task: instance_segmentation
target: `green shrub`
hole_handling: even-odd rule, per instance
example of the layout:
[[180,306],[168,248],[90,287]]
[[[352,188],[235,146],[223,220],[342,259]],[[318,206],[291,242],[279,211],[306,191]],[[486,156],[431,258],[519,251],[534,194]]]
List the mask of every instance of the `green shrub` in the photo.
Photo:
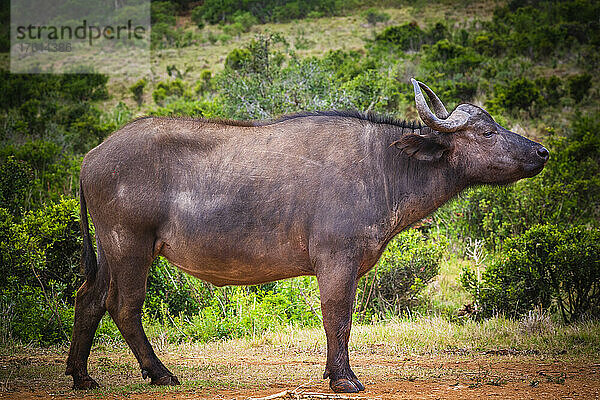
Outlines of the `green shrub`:
[[293,19],[299,19],[315,13],[319,13],[319,15],[332,15],[345,8],[351,8],[356,5],[354,1],[344,2],[333,0],[280,1],[281,0],[253,0],[241,2],[233,0],[205,0],[202,4],[193,10],[194,22],[202,20],[212,24],[223,23],[231,23],[235,16],[244,13],[250,14],[255,18],[262,23],[269,22],[284,22]]
[[480,53],[489,56],[498,56],[505,50],[505,46],[502,40],[498,37],[492,34],[486,33],[481,33],[473,39],[473,48]]
[[[320,325],[321,318],[319,312],[318,289],[315,277],[303,277],[261,285],[237,287],[232,286],[218,288],[181,274],[174,267],[164,266],[170,272],[165,276],[158,270],[151,271],[151,276],[161,281],[152,281],[144,310],[144,321],[150,332],[160,323],[160,331],[169,330],[168,340],[172,342],[221,340],[259,335],[264,332],[277,330],[292,324],[299,326],[311,326]],[[185,303],[189,304],[190,298],[176,296],[177,288],[191,290],[192,312],[181,308]],[[172,313],[179,308],[180,313]]]
[[207,100],[191,100],[183,98],[176,98],[160,107],[154,109],[148,114],[158,116],[181,117],[193,117],[216,118],[225,118],[227,114],[224,113],[222,105],[218,97],[211,101]]
[[539,88],[542,95],[545,103],[551,106],[555,106],[559,104],[561,98],[564,94],[564,90],[562,86],[562,82],[560,78],[556,76],[547,77],[537,78],[535,81],[535,85]]
[[152,316],[162,322],[166,311],[172,315],[184,314],[188,316],[197,314],[201,305],[203,306],[210,305],[203,300],[210,296],[204,293],[208,290],[198,285],[199,281],[194,282],[195,279],[185,274],[177,268],[172,266],[163,258],[159,256],[153,263],[148,276],[146,298],[144,306],[146,311]]
[[423,65],[426,69],[439,71],[445,74],[456,74],[458,73],[465,74],[469,73],[483,62],[483,58],[472,49],[452,42],[447,39],[442,39],[433,45],[423,46]]
[[384,12],[380,11],[376,8],[371,7],[361,12],[361,16],[371,25],[374,26],[378,23],[387,21],[390,19],[390,15]]
[[143,102],[143,97],[144,89],[146,85],[146,80],[142,78],[142,79],[138,80],[135,84],[130,87],[130,91],[134,98],[139,107]]
[[203,10],[201,6],[196,6],[198,7],[193,8],[190,14],[191,20],[197,25],[199,29],[203,29],[205,25]]
[[68,151],[84,152],[99,142],[111,130],[101,123],[101,112],[91,102],[107,98],[107,76],[95,74],[73,74],[57,75],[35,74],[11,74],[0,68],[0,93],[4,93],[0,99],[0,140],[20,143],[24,140],[40,139],[60,143]]
[[249,12],[238,11],[234,14],[232,19],[234,24],[238,24],[241,28],[241,32],[248,32],[252,26],[258,24],[258,19],[254,15]]
[[157,84],[156,88],[153,92],[153,98],[156,104],[162,105],[169,98],[179,98],[187,95],[187,89],[185,83],[180,79],[176,79],[169,81],[162,81]]
[[151,20],[152,24],[151,35],[151,44],[153,48],[162,48],[171,46],[176,42],[177,32],[175,29],[176,19],[175,17],[176,13],[175,5],[168,1],[153,1],[151,4]]
[[82,278],[79,272],[79,262],[81,241],[79,229],[78,202],[72,199],[50,204],[36,211],[29,211],[19,220],[5,209],[0,207],[0,303],[1,311],[6,317],[0,336],[19,340],[26,342],[34,341],[40,344],[49,344],[67,340],[72,325],[72,308],[76,289],[82,284]]
[[509,111],[523,110],[531,112],[533,104],[544,100],[537,85],[532,81],[524,77],[521,78],[514,80],[507,85],[498,84],[494,88],[494,97],[488,101],[488,106],[493,110],[499,107]]
[[450,37],[450,33],[446,25],[440,22],[438,22],[428,30],[427,35],[431,43],[436,43],[442,40]]
[[[38,208],[48,201],[59,201],[62,196],[75,196],[78,186],[78,180],[81,158],[62,150],[59,145],[48,141],[37,140],[35,141],[28,141],[20,145],[8,145],[0,146],[0,169],[4,170],[8,175],[2,175],[4,180],[1,185],[2,194],[9,202],[5,207],[9,207],[11,198],[25,210],[30,210]],[[27,179],[22,179],[22,175],[27,170]]]
[[537,225],[516,238],[507,240],[506,249],[497,261],[484,270],[480,280],[472,270],[464,270],[461,279],[462,284],[474,297],[481,315],[487,317],[500,312],[514,317],[522,315],[536,307],[540,307],[559,312],[565,322],[577,320],[587,316],[600,317],[600,229],[589,230],[581,225],[565,230],[552,225]]
[[212,72],[210,70],[206,69],[200,73],[200,79],[195,88],[195,93],[200,94],[210,91],[214,89]]
[[48,345],[66,342],[70,339],[73,322],[73,307],[65,302],[63,296],[64,292],[62,287],[53,282],[46,288],[46,293],[39,287],[28,286],[6,287],[0,288],[0,311],[2,315],[2,323],[0,323],[0,341],[4,343],[18,341],[22,343],[41,345]]
[[378,110],[385,109],[390,109],[392,110],[396,108],[397,100],[396,91],[394,87],[395,81],[393,77],[385,76],[376,70],[368,69],[342,85],[341,90],[351,99],[353,107],[360,110],[367,110],[374,109]]
[[425,288],[438,274],[443,245],[425,237],[421,232],[415,229],[411,229],[403,232],[390,241],[377,266],[359,281],[357,297],[357,312],[362,315],[375,314],[384,317],[402,314],[417,306],[422,299],[422,293]]
[[412,22],[403,25],[391,26],[385,29],[375,37],[375,43],[380,45],[397,47],[401,50],[406,51],[411,50],[415,51],[419,50],[422,44],[426,43],[427,39],[426,33],[420,29],[416,22]]
[[225,66],[230,68],[236,70],[242,69],[245,65],[249,63],[252,57],[250,50],[246,49],[234,48],[227,56],[225,62]]
[[16,220],[4,208],[1,237],[2,256],[0,256],[0,287],[14,284],[30,286],[47,285],[52,281],[65,285],[65,293],[71,300],[77,288],[82,282],[79,271],[80,234],[79,229],[78,202],[73,199],[69,199],[50,204],[36,211],[27,212],[20,220]]
[[[305,277],[273,283],[270,289],[259,286],[222,288],[213,291],[213,305],[204,308],[196,315],[191,318],[190,323],[182,326],[182,330],[186,333],[188,339],[203,341],[255,336],[265,332],[274,331],[293,324],[297,326],[316,326],[321,324],[318,302],[316,295],[318,291],[314,278]],[[315,307],[308,303],[310,301],[315,302]],[[303,296],[311,296],[311,299]]]
[[358,51],[352,50],[348,51],[338,50],[331,50],[325,54],[322,60],[323,66],[335,73],[335,76],[343,82],[351,80],[360,74],[369,70],[379,69],[376,58],[369,56],[365,57],[365,55]]
[[0,165],[0,203],[11,215],[20,216],[26,207],[26,197],[30,180],[32,177],[32,172],[28,164],[21,160],[17,160],[11,155],[6,158]]
[[492,21],[484,23],[490,42],[494,44],[501,44],[493,50],[496,55],[498,51],[512,55],[522,55],[533,58],[548,58],[560,52],[571,51],[578,46],[593,43],[597,46],[600,41],[598,16],[600,12],[600,4],[592,0],[572,0],[557,2],[546,0],[514,1],[507,6],[501,6],[495,9]]
[[[236,23],[238,22],[226,25],[223,26],[223,34],[222,34],[220,39],[223,45],[224,44],[225,44],[231,40],[231,37],[237,36],[239,37],[244,31],[243,26],[239,23]],[[226,38],[222,37],[226,36]]]
[[582,100],[587,94],[591,85],[592,76],[586,73],[586,74],[573,75],[568,78],[567,84],[570,97],[578,102]]

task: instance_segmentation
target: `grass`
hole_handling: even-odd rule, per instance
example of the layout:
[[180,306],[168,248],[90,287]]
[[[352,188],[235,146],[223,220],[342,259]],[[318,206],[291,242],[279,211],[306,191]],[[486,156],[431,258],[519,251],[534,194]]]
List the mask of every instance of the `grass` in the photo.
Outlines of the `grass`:
[[[501,318],[493,318],[484,322],[466,321],[462,323],[450,322],[440,317],[423,317],[414,319],[395,320],[385,324],[354,326],[350,344],[350,355],[355,372],[364,379],[364,383],[371,386],[407,384],[414,389],[414,385],[444,382],[451,387],[458,386],[466,388],[525,386],[561,385],[574,379],[570,371],[593,370],[600,360],[600,322],[591,322],[568,325],[551,324],[533,333],[526,321],[512,321]],[[322,329],[302,329],[291,327],[251,338],[201,343],[167,344],[156,351],[161,360],[180,378],[182,385],[177,387],[153,387],[142,380],[137,362],[124,342],[97,343],[92,350],[90,361],[90,374],[102,384],[102,388],[88,393],[95,397],[119,397],[142,392],[150,396],[171,394],[200,393],[205,396],[219,393],[231,399],[233,392],[250,394],[275,388],[293,388],[303,383],[315,384],[315,391],[327,391],[326,382],[320,379],[326,355],[325,335]],[[14,344],[0,348],[0,390],[12,393],[26,391],[51,393],[59,396],[84,394],[70,391],[71,379],[63,374],[68,347],[64,346],[44,348]],[[591,379],[587,374],[580,379]]]
[[[364,351],[370,353],[376,348],[378,354],[388,355],[407,354],[433,354],[448,353],[475,354],[483,352],[492,352],[557,355],[564,354],[580,357],[596,357],[600,352],[600,322],[585,322],[566,326],[556,323],[548,322],[545,326],[532,329],[525,319],[518,321],[497,317],[480,322],[471,320],[460,322],[451,322],[441,317],[422,317],[413,319],[396,319],[389,322],[373,325],[353,325],[350,350],[360,353]],[[325,347],[325,339],[322,329],[290,329],[266,334],[258,339],[259,343],[247,340],[245,346],[259,345],[263,343],[278,347],[308,351],[316,351]]]
[[452,253],[448,253],[447,257],[442,260],[439,274],[427,289],[426,294],[430,303],[429,308],[432,313],[450,317],[455,316],[459,308],[463,307],[464,305],[472,303],[472,298],[462,287],[458,281],[459,275],[464,267],[474,268],[475,263],[470,260],[466,260],[458,257]]

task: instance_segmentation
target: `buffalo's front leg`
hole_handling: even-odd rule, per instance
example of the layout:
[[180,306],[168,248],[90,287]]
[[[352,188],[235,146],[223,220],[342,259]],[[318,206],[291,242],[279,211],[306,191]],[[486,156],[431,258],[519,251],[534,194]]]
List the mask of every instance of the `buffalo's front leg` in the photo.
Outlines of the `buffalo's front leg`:
[[336,392],[357,392],[365,389],[350,368],[348,350],[348,344],[351,328],[352,312],[357,282],[357,265],[347,261],[331,261],[319,266],[317,273],[317,278],[320,292],[323,320],[327,341],[327,362],[323,379],[330,377],[330,388]]

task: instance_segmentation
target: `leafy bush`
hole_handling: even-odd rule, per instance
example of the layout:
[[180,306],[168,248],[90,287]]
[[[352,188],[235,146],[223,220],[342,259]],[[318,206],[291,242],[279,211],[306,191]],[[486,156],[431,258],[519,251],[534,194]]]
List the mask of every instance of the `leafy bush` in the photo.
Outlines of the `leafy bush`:
[[23,161],[17,160],[11,155],[6,158],[0,166],[0,203],[12,216],[20,216],[26,207],[26,201],[27,187],[32,174],[30,167]]
[[0,342],[5,343],[17,340],[23,343],[34,343],[38,345],[47,345],[65,342],[70,339],[73,322],[73,307],[65,301],[62,287],[53,282],[46,288],[47,294],[39,287],[28,286],[10,287],[0,287],[0,311],[2,315],[0,326]]
[[271,285],[243,287],[234,287],[214,289],[212,295],[212,304],[201,309],[198,314],[191,317],[190,322],[181,326],[186,335],[188,340],[196,340],[203,341],[244,337],[252,337],[269,331],[273,331],[292,324],[299,326],[316,326],[321,324],[318,301],[316,297],[318,291],[315,278],[304,277],[278,282]]
[[488,31],[487,42],[492,44],[492,52],[496,54],[505,52],[511,55],[522,55],[530,57],[547,58],[562,51],[568,51],[579,45],[591,44],[600,45],[600,27],[597,17],[600,12],[600,6],[597,2],[590,0],[572,0],[557,2],[546,0],[513,1],[509,5],[495,9],[492,21],[484,24]]
[[[269,37],[260,37],[250,42],[248,46],[233,59],[244,59],[236,69],[228,68],[215,77],[215,87],[219,87],[219,96],[222,100],[223,112],[227,117],[246,119],[274,117],[279,114],[301,110],[344,109],[396,110],[399,99],[398,88],[394,71],[388,68],[379,67],[374,58],[370,57],[365,58],[357,65],[355,60],[360,57],[360,53],[337,51],[328,53],[324,59],[311,58],[300,59],[290,52],[286,41],[281,37],[273,35]],[[282,50],[272,50],[278,44]]]
[[0,287],[15,285],[36,286],[40,285],[47,286],[52,281],[65,285],[65,291],[71,299],[76,289],[82,282],[79,273],[79,261],[80,241],[78,207],[77,200],[70,199],[50,204],[39,210],[27,212],[21,220],[16,220],[5,208],[2,214],[2,233],[0,233],[2,250],[0,258]]
[[0,99],[0,140],[20,142],[25,138],[30,140],[41,139],[63,144],[66,150],[83,152],[99,142],[112,129],[102,124],[100,111],[90,103],[93,101],[107,99],[107,76],[95,74],[76,74],[54,75],[36,74],[32,75],[12,74],[0,69],[0,92],[4,94]]
[[211,71],[205,68],[200,74],[200,79],[195,88],[195,93],[199,94],[203,94],[214,89],[213,80],[212,81],[213,76]]
[[149,114],[154,116],[185,117],[223,118],[227,115],[223,110],[223,106],[220,102],[220,98],[217,98],[212,101],[204,100],[189,100],[185,98],[176,98],[163,105],[152,110]]
[[252,57],[250,50],[246,49],[234,48],[227,56],[225,62],[225,66],[230,68],[236,70],[242,69],[245,65],[249,63]]
[[582,100],[587,94],[589,90],[592,77],[590,74],[581,74],[575,75],[569,77],[567,82],[569,94],[572,98],[578,102]]
[[191,20],[197,25],[199,29],[203,29],[205,25],[204,18],[204,11],[202,7],[198,6],[194,8],[193,8],[190,14]]
[[177,33],[174,27],[176,22],[175,13],[175,5],[168,1],[153,1],[151,4],[151,19],[152,23],[151,38],[151,44],[153,48],[161,48],[170,46],[174,44],[177,36]]
[[[183,273],[177,268],[172,266],[163,258],[159,256],[153,263],[148,276],[146,298],[144,306],[148,313],[162,322],[164,315],[165,308],[172,315],[178,315],[182,313],[189,316],[198,313],[200,305],[205,306],[209,304],[203,304],[203,298],[208,296],[200,292],[199,285],[196,285],[193,278]],[[205,288],[202,292],[207,292]]]
[[472,270],[464,270],[461,279],[463,285],[474,297],[482,316],[487,317],[497,313],[504,313],[511,316],[520,316],[537,306],[559,312],[565,322],[577,320],[585,316],[600,317],[600,229],[589,230],[581,225],[565,230],[552,225],[537,225],[516,238],[507,240],[506,249],[499,259],[482,272],[480,280]]
[[143,102],[143,97],[144,89],[146,85],[146,80],[142,78],[142,79],[138,80],[135,84],[130,87],[130,91],[133,95],[134,99],[138,105],[140,107]]
[[428,69],[434,71],[438,71],[446,75],[457,74],[468,74],[482,63],[483,58],[470,48],[459,45],[446,39],[442,39],[433,45],[429,46],[423,46],[423,66]]
[[487,102],[491,110],[494,110],[500,107],[508,111],[523,110],[531,112],[534,103],[542,101],[543,99],[539,89],[534,82],[524,77],[514,80],[507,85],[497,84],[494,89],[494,97]]
[[379,45],[388,46],[393,46],[405,51],[411,50],[415,51],[419,50],[422,44],[426,43],[427,39],[426,33],[420,29],[416,22],[412,22],[403,25],[391,26],[385,29],[375,37],[375,43]]
[[492,35],[485,33],[481,33],[473,39],[473,48],[480,53],[489,56],[497,56],[505,50],[505,45],[503,40],[497,36]]
[[345,9],[350,9],[358,3],[354,1],[322,0],[307,0],[302,2],[293,0],[284,1],[276,0],[250,0],[241,2],[234,0],[207,0],[193,10],[194,22],[202,20],[212,24],[223,23],[231,23],[236,16],[244,13],[248,13],[262,23],[270,22],[282,22],[306,17],[310,14],[315,15],[315,12],[321,15],[333,15]]
[[78,202],[72,199],[50,204],[39,210],[26,212],[20,220],[3,208],[0,208],[0,301],[1,311],[6,317],[0,336],[20,340],[26,342],[35,341],[41,344],[54,343],[68,339],[72,323],[72,307],[76,290],[83,281],[79,273],[80,236],[79,231]]
[[377,266],[359,281],[357,297],[357,312],[362,315],[377,314],[382,316],[399,315],[419,304],[424,289],[437,275],[439,271],[439,263],[442,255],[443,245],[428,239],[419,231],[414,228],[403,232],[390,241]]
[[160,323],[160,330],[169,329],[169,338],[170,342],[191,341],[209,341],[252,336],[293,324],[300,326],[311,326],[320,325],[321,320],[316,279],[309,277],[303,277],[261,285],[238,287],[224,287],[218,288],[185,275],[162,260],[153,265],[148,282],[148,294],[144,308],[144,319],[151,332]]
[[564,94],[564,89],[562,86],[562,81],[559,77],[555,76],[550,77],[544,77],[535,79],[535,84],[539,89],[545,103],[551,106],[555,106],[559,104],[561,98]]
[[175,98],[182,97],[188,94],[186,86],[184,82],[180,79],[175,79],[171,81],[162,81],[157,84],[156,88],[153,92],[153,98],[155,102],[160,105],[163,105],[165,101],[169,98]]
[[[12,198],[24,210],[29,210],[41,207],[46,201],[59,201],[62,196],[74,196],[78,187],[78,180],[81,158],[63,151],[58,144],[47,141],[36,140],[26,142],[20,145],[8,145],[0,146],[0,170],[13,175],[5,175],[1,184],[2,196],[8,200]],[[29,179],[22,179],[24,172]]]
[[371,7],[361,12],[361,16],[371,25],[375,26],[378,22],[385,22],[390,19],[390,15],[375,8]]
[[335,77],[343,82],[346,82],[369,70],[373,70],[378,69],[377,59],[373,57],[365,55],[358,51],[352,50],[349,51],[337,50],[327,52],[322,60],[323,67],[335,73]]
[[242,32],[248,32],[252,26],[258,24],[258,19],[254,15],[249,12],[238,11],[234,14],[232,19],[234,24],[236,24],[240,26]]

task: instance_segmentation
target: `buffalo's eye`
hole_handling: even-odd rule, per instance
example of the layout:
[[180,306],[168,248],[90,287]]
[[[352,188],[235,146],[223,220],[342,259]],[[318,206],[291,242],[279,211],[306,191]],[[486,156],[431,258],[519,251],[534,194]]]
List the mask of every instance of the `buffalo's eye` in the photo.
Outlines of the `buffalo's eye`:
[[488,138],[492,137],[495,133],[494,131],[486,131],[484,134],[485,137]]

